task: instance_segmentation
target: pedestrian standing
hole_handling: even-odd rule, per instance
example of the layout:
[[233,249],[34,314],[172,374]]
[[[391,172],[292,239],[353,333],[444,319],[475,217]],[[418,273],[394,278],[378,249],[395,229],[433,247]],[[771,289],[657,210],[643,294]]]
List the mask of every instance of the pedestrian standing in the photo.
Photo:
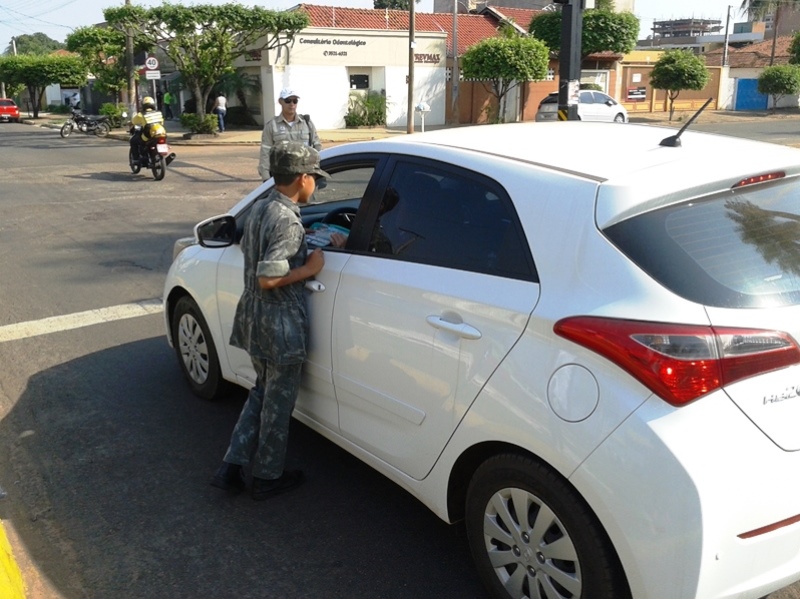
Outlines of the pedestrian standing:
[[308,322],[304,281],[316,275],[324,266],[324,256],[319,248],[308,255],[304,229],[298,204],[305,204],[315,191],[317,178],[329,177],[320,167],[318,151],[301,143],[287,142],[272,146],[270,153],[270,170],[275,178],[275,187],[266,198],[255,203],[245,223],[241,246],[244,257],[244,290],[236,307],[230,344],[249,353],[257,378],[242,409],[223,462],[210,483],[217,488],[238,491],[246,487],[242,466],[252,465],[251,496],[257,501],[297,488],[304,480],[302,471],[284,471],[290,419],[299,389],[302,365],[308,348]]
[[172,111],[172,103],[174,102],[174,98],[168,88],[163,97],[165,115],[166,119],[171,120],[175,118]]
[[285,88],[280,92],[278,101],[281,107],[281,113],[273,119],[266,123],[263,130],[258,171],[263,181],[270,178],[269,160],[270,150],[272,146],[281,141],[296,141],[301,142],[308,146],[320,151],[322,147],[316,128],[308,115],[299,115],[297,112],[299,97],[292,88]]
[[227,110],[227,100],[225,96],[220,92],[216,98],[215,103],[213,108],[213,112],[217,115],[218,119],[218,128],[220,133],[225,131],[225,118]]

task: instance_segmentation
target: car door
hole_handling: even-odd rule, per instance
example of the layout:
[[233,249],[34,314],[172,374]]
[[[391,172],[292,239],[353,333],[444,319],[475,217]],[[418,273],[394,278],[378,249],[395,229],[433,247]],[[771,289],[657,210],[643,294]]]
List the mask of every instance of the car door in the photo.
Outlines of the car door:
[[368,252],[355,253],[343,267],[333,315],[333,375],[340,413],[341,434],[364,450],[414,478],[421,479],[430,471],[446,442],[488,378],[520,336],[539,295],[533,261],[513,207],[503,188],[488,177],[448,164],[397,157],[388,165],[382,181],[382,199],[368,244]]
[[596,121],[601,119],[601,113],[602,107],[598,106],[592,91],[588,90],[579,91],[579,115],[582,121]]
[[597,111],[597,120],[608,122],[613,122],[615,117],[619,112],[616,108],[616,101],[608,95],[594,90],[593,94]]
[[[312,282],[307,282],[310,325],[309,354],[304,365],[301,389],[295,409],[334,431],[339,429],[338,409],[333,386],[330,336],[333,307],[341,271],[350,257],[349,249],[324,248],[325,266]],[[323,167],[332,175],[325,185],[318,187],[310,203],[300,209],[305,226],[323,220],[328,213],[335,212],[337,224],[343,225],[356,221],[346,215],[356,215],[375,172],[378,161],[375,157],[356,157],[346,161],[323,162]],[[243,289],[243,256],[240,245],[237,243],[225,249],[218,263],[217,297],[222,335],[226,343],[230,336],[236,306]],[[232,370],[242,385],[253,385],[255,375],[249,356],[243,350],[230,346],[226,353]],[[249,207],[235,218],[240,229],[249,212]],[[256,201],[263,200],[271,190],[269,186]]]

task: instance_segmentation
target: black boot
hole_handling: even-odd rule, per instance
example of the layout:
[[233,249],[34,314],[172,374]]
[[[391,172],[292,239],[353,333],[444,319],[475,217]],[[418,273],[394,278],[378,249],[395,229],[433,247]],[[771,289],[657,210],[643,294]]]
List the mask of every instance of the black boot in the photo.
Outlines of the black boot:
[[289,491],[298,487],[304,482],[305,478],[302,471],[298,470],[292,471],[284,471],[280,477],[272,480],[253,477],[251,495],[254,500],[264,500]]
[[211,485],[218,488],[228,491],[241,491],[245,489],[246,485],[243,472],[241,465],[224,462],[223,463],[212,478]]

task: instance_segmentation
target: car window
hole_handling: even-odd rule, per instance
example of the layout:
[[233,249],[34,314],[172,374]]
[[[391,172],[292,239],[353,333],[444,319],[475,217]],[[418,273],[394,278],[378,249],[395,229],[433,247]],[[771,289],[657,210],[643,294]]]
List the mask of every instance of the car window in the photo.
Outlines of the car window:
[[783,181],[778,184],[746,188],[703,201],[691,201],[639,215],[609,227],[605,233],[617,246],[644,270],[662,284],[682,297],[705,305],[723,307],[762,307],[800,304],[800,250],[796,241],[800,236],[800,181]]
[[605,104],[610,101],[613,105],[616,102],[611,97],[603,93],[594,91],[596,92],[593,92],[594,98],[595,103]]
[[370,252],[403,260],[528,280],[532,280],[534,276],[528,247],[510,200],[502,187],[486,177],[460,169],[449,167],[438,168],[429,163],[401,162],[396,164],[384,193],[370,244]]
[[579,94],[579,103],[590,104],[595,103],[595,100],[593,96],[591,91],[581,91]]
[[15,104],[13,101],[9,100],[0,100],[0,106],[15,106]]
[[[340,165],[331,167],[323,166],[331,176],[316,190],[309,202],[301,207],[301,216],[306,227],[318,226],[323,223],[335,225],[349,230],[353,224],[366,189],[375,171],[375,163],[361,163],[354,165]],[[236,216],[238,237],[237,242],[241,237],[245,221],[251,209],[252,204]],[[255,201],[262,200],[270,194],[274,187],[270,186]]]

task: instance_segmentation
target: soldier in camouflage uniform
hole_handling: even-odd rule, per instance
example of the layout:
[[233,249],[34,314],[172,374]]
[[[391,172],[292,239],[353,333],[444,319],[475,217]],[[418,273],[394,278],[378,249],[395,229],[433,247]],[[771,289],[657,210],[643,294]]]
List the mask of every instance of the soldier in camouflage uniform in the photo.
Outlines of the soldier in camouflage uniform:
[[269,165],[270,148],[275,144],[285,141],[298,141],[319,151],[322,147],[316,128],[308,115],[297,114],[297,109],[299,98],[292,89],[286,88],[280,92],[278,101],[282,109],[280,114],[265,124],[262,134],[261,148],[258,169],[260,175],[263,180],[269,179],[271,175]]
[[303,481],[302,471],[284,471],[289,424],[299,389],[302,364],[307,354],[308,318],[305,297],[304,281],[318,273],[325,263],[320,249],[308,254],[298,203],[306,203],[315,190],[317,178],[329,176],[320,168],[317,150],[297,142],[283,142],[272,147],[270,153],[270,170],[275,178],[275,188],[266,198],[255,203],[247,220],[241,244],[244,260],[244,290],[237,306],[230,341],[231,345],[246,350],[251,358],[257,377],[235,427],[223,464],[212,479],[213,486],[227,490],[242,490],[245,486],[242,466],[252,464],[253,479],[251,492],[254,499],[264,499],[299,486]]

